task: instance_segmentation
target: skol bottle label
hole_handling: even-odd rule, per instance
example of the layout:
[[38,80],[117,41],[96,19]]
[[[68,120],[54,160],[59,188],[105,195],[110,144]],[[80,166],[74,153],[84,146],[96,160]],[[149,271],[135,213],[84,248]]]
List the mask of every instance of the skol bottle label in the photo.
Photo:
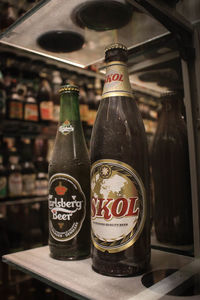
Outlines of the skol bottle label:
[[107,68],[106,75],[103,92],[102,97],[103,98],[105,98],[115,96],[124,96],[133,97],[133,95],[129,80],[127,69],[127,67],[125,63],[117,61],[114,61],[107,64]]
[[85,217],[86,209],[86,199],[81,187],[77,180],[71,176],[66,174],[58,173],[53,175],[50,179],[49,184],[49,192],[48,203],[50,218],[49,227],[50,233],[54,239],[58,241],[63,242],[70,240],[76,236],[80,230]]
[[91,172],[91,213],[92,219],[91,223],[92,227],[92,238],[94,246],[101,251],[107,251],[110,253],[114,253],[122,251],[134,244],[139,237],[143,229],[146,217],[146,203],[145,190],[142,182],[137,172],[128,165],[118,161],[105,159],[106,160],[99,160],[92,165]]

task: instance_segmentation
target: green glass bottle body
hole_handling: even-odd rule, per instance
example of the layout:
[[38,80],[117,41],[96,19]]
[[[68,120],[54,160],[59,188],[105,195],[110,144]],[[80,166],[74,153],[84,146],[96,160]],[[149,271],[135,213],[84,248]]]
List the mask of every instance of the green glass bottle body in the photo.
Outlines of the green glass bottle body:
[[78,88],[67,85],[60,88],[60,118],[52,156],[49,166],[49,195],[48,199],[49,213],[49,240],[50,254],[53,258],[63,260],[73,260],[85,258],[90,255],[90,203],[89,199],[90,195],[90,164],[88,152],[83,134],[82,125],[80,119],[78,100]]
[[94,127],[93,128],[91,140],[91,200],[92,254],[92,266],[94,270],[102,274],[110,276],[130,276],[142,273],[147,269],[150,259],[150,220],[149,197],[149,169],[147,143],[143,122],[131,90],[126,63],[127,57],[127,52],[121,45],[119,49],[111,47],[106,53],[107,69],[102,98],[100,102]]

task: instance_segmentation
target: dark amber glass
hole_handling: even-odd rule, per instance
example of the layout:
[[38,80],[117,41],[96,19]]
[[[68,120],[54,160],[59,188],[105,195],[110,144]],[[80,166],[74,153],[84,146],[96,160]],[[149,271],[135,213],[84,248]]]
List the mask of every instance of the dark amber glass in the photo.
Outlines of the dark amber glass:
[[[110,276],[132,276],[143,272],[147,269],[150,259],[150,222],[149,199],[149,172],[147,142],[143,122],[130,86],[126,64],[127,58],[127,52],[123,45],[115,45],[106,52],[107,71],[102,98],[99,106],[96,120],[93,128],[91,142],[91,160],[92,168],[91,172],[92,230],[92,266],[94,270],[102,274]],[[138,210],[131,211],[129,205],[136,195],[138,206]],[[135,226],[131,216],[138,213],[140,211]],[[140,234],[136,234],[136,228],[138,228]],[[117,81],[121,81],[119,87]],[[142,189],[138,188],[141,183]],[[136,237],[132,240],[131,235]]]
[[190,244],[193,240],[191,194],[189,160],[186,122],[183,117],[181,107],[183,107],[182,96],[180,93],[175,92],[165,96],[162,102],[162,108],[152,148],[152,171],[154,186],[154,220],[155,230],[158,241],[165,243],[170,243],[174,245],[179,245]]

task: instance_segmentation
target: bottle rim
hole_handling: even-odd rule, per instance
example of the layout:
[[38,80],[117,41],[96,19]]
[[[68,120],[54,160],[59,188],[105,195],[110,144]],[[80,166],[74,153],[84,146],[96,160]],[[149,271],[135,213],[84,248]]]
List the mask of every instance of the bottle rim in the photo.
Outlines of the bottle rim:
[[121,49],[127,51],[127,47],[124,45],[120,43],[113,43],[115,44],[108,45],[105,49],[105,53],[110,50],[117,49]]
[[61,86],[59,90],[59,94],[61,94],[67,92],[75,92],[79,93],[79,88],[77,86],[73,85],[70,85],[69,84]]

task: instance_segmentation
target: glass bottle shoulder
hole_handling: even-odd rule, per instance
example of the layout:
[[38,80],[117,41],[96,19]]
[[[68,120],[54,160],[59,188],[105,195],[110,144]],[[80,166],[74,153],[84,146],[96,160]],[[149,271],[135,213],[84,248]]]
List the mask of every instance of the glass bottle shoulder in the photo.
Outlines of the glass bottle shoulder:
[[129,141],[135,136],[144,134],[144,127],[141,116],[138,109],[137,105],[134,99],[126,97],[112,97],[110,98],[106,98],[101,101],[98,111],[96,120],[94,126],[94,131],[93,135],[101,134],[102,132],[106,132],[114,135],[113,138],[116,134],[121,136],[121,143],[127,139]]
[[76,169],[83,170],[87,167],[89,168],[90,164],[88,151],[83,135],[74,131],[66,135],[63,134],[58,131],[57,133],[53,151],[51,159],[50,158],[49,171],[50,173],[61,172],[70,172]]
[[135,100],[127,97],[121,97],[117,99],[114,97],[107,99],[103,99],[100,105],[94,127],[92,132],[91,143],[91,163],[99,159],[110,158],[123,161],[129,164],[133,162],[139,162],[145,160],[143,159],[147,152],[147,144],[143,122]]

